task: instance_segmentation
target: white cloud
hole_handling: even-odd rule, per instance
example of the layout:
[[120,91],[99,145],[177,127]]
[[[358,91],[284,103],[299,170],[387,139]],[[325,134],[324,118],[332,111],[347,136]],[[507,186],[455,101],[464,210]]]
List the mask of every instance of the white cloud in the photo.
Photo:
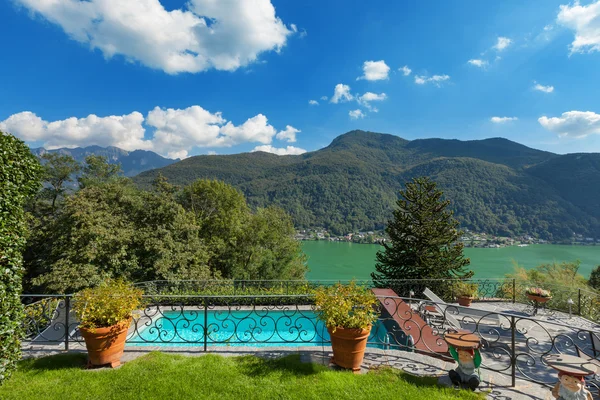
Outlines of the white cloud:
[[99,117],[93,114],[83,118],[70,118],[49,122],[28,111],[12,115],[0,123],[0,130],[9,132],[28,142],[42,142],[43,146],[49,149],[95,145],[104,146],[114,146],[127,150],[143,149],[152,150],[172,158],[185,158],[194,147],[229,147],[244,143],[270,144],[274,138],[294,143],[299,130],[290,125],[278,132],[268,121],[266,116],[260,114],[248,119],[242,125],[235,125],[224,118],[220,112],[212,113],[196,105],[183,109],[164,109],[156,107],[148,113],[145,119],[142,113],[135,111],[127,115]]
[[355,120],[360,118],[364,118],[365,116],[365,114],[359,109],[355,109],[357,110],[353,110],[349,111],[349,115],[351,119]]
[[174,151],[168,152],[167,157],[167,158],[176,159],[184,159],[189,157],[189,155],[188,151],[184,150],[180,150],[178,151]]
[[349,101],[353,99],[354,97],[350,92],[350,88],[348,85],[342,84],[337,84],[334,90],[334,94],[331,98],[331,103],[335,103]]
[[302,132],[290,125],[287,125],[285,130],[281,131],[276,135],[276,139],[280,140],[284,140],[288,142],[292,143],[296,142],[296,134],[300,132]]
[[324,101],[327,101],[328,100],[328,96],[321,96],[321,98],[320,99]]
[[372,112],[378,112],[377,108],[371,106],[370,102],[377,101],[382,101],[386,99],[387,99],[387,94],[383,93],[378,94],[370,92],[366,92],[361,96],[357,97],[357,99],[358,103],[362,105]]
[[293,33],[299,33],[299,37],[302,38],[306,37],[307,36],[307,32],[305,29],[299,30],[296,24],[290,24],[290,27]]
[[600,1],[593,2],[587,5],[583,6],[577,1],[572,5],[561,5],[557,20],[558,23],[574,31],[575,37],[570,47],[572,53],[580,53],[600,51]]
[[545,31],[549,31],[553,29],[553,26],[551,24],[547,24],[549,25],[544,26],[543,30]]
[[267,144],[271,142],[277,131],[272,125],[268,124],[267,117],[262,114],[259,114],[245,121],[242,125],[236,126],[231,122],[229,122],[220,128],[220,132],[222,135],[224,145],[229,146],[247,142],[257,142]]
[[185,109],[163,109],[156,107],[148,113],[146,124],[155,128],[153,140],[156,150],[163,154],[170,154],[184,150],[189,151],[193,146],[206,147],[222,147],[232,145],[233,140],[229,139],[221,133],[222,126],[226,121],[219,112],[213,114],[199,106],[192,106]]
[[497,43],[492,47],[498,51],[501,51],[507,48],[512,42],[512,40],[506,37],[498,37],[497,39]]
[[152,142],[144,139],[145,130],[142,125],[144,118],[140,112],[133,112],[127,115],[100,117],[92,114],[84,118],[77,118],[73,117],[62,120],[50,122],[43,120],[34,113],[27,111],[15,114],[0,123],[0,130],[9,132],[26,141],[44,141],[44,147],[52,149],[63,147],[73,147],[93,145],[106,146],[116,146],[126,150],[143,149],[152,149]]
[[307,152],[305,149],[299,148],[292,146],[288,146],[285,148],[277,148],[270,145],[264,145],[260,146],[256,146],[252,151],[253,152],[261,151],[271,153],[278,155],[299,155]]
[[451,76],[447,75],[434,75],[431,77],[415,75],[415,83],[421,85],[423,85],[427,83],[432,83],[441,88],[441,84],[445,81],[449,80]]
[[490,119],[490,121],[493,123],[500,124],[504,123],[518,120],[518,118],[516,117],[499,117],[495,116]]
[[319,105],[318,101],[314,100],[309,100],[309,105]]
[[487,60],[477,59],[471,59],[467,61],[469,62],[468,63],[474,66],[481,68],[485,68],[489,64]]
[[538,119],[538,122],[546,129],[557,134],[561,137],[583,138],[591,134],[600,134],[600,114],[589,111],[585,112],[579,111],[570,111],[562,114],[561,117],[550,117],[543,116]]
[[402,72],[404,76],[407,76],[411,74],[412,70],[406,65],[402,67],[398,69],[398,70]]
[[20,4],[62,28],[72,39],[87,44],[93,49],[99,49],[107,59],[120,54],[128,60],[135,60],[146,66],[164,71],[171,74],[186,72],[194,73],[211,69],[232,71],[254,62],[261,53],[268,51],[279,51],[286,43],[288,36],[294,33],[294,28],[289,29],[275,13],[275,9],[270,0],[230,0],[226,1],[204,0],[191,0],[185,3],[184,8],[167,11],[158,0],[139,0],[133,1],[111,0],[91,0],[85,1],[63,0],[15,0]]
[[213,150],[209,151],[208,150],[207,155],[217,155],[217,152]]
[[551,93],[554,91],[554,87],[549,85],[547,86],[542,85],[534,81],[534,84],[533,89],[537,91],[540,91],[546,93]]
[[20,138],[26,141],[38,141],[46,139],[46,133],[47,122],[43,120],[35,114],[29,111],[24,111],[10,116],[10,117],[0,123],[0,130],[18,135]]
[[360,101],[366,102],[375,101],[382,101],[386,99],[387,95],[383,93],[378,94],[370,92],[366,92],[366,93],[359,97]]
[[363,76],[356,79],[359,80],[363,79],[371,81],[382,80],[388,79],[388,75],[390,68],[383,59],[379,61],[365,61],[363,65]]

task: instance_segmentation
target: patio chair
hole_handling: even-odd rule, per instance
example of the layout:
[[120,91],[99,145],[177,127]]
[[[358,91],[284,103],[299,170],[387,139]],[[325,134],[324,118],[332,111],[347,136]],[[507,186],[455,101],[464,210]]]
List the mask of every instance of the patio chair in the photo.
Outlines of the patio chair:
[[416,305],[416,311],[427,324],[431,326],[442,327],[445,319],[443,314],[436,305],[429,302],[421,301]]
[[448,304],[446,303],[436,295],[429,288],[425,288],[423,293],[427,298],[433,302],[435,307],[443,317],[443,321],[441,322],[446,322],[453,327],[459,329],[461,328],[461,324],[452,316],[450,312],[447,311]]
[[[498,314],[493,312],[465,307],[456,306],[456,309],[459,317],[469,317],[474,319],[478,323],[484,321],[487,323],[493,323],[497,325],[501,322]],[[447,307],[452,305],[445,302],[429,289],[427,288],[422,292],[427,298],[436,303],[436,305],[443,315],[448,323],[453,326],[460,329],[462,324],[454,317],[450,311],[447,311]],[[453,304],[452,307],[455,307]]]
[[70,339],[74,337],[78,327],[79,323],[73,311],[69,311],[69,323],[66,327],[67,318],[66,317],[64,300],[61,300],[57,305],[52,314],[54,316],[47,328],[33,338],[30,343],[32,344],[59,345],[65,343],[65,335],[68,334]]

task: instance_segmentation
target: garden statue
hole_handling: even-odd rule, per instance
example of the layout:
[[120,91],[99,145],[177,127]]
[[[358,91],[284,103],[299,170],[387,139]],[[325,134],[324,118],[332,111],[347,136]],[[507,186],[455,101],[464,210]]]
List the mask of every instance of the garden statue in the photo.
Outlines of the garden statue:
[[569,375],[559,371],[559,382],[557,382],[552,391],[552,395],[559,400],[592,400],[592,395],[585,387],[585,381],[583,376],[579,376]]
[[596,366],[584,358],[561,354],[553,354],[545,357],[544,359],[550,367],[558,370],[558,376],[559,380],[552,390],[552,395],[559,400],[592,400],[592,396],[585,386],[585,376],[593,374],[597,372]]
[[448,344],[450,353],[452,357],[458,364],[457,368],[448,372],[450,379],[454,385],[465,386],[474,391],[480,385],[480,378],[478,369],[481,364],[482,358],[479,349],[481,341],[479,337],[471,333],[452,332],[445,335],[444,338]]

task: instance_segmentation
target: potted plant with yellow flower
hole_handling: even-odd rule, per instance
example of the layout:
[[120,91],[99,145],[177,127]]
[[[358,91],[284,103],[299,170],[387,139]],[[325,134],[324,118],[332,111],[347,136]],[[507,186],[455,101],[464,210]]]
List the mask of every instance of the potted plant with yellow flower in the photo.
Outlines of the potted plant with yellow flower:
[[129,283],[121,280],[108,280],[97,287],[85,289],[75,294],[73,302],[73,309],[80,323],[79,330],[85,341],[88,354],[88,366],[109,365],[114,368],[120,364],[120,360],[124,350],[127,333],[133,317],[133,311],[140,308],[142,301],[142,291]]
[[377,298],[368,288],[359,286],[354,281],[347,285],[339,284],[328,287],[322,287],[316,290],[315,297],[316,310],[318,318],[324,322],[331,338],[331,344],[333,352],[333,362],[340,367],[359,371],[362,363],[367,342],[373,324],[378,318]]

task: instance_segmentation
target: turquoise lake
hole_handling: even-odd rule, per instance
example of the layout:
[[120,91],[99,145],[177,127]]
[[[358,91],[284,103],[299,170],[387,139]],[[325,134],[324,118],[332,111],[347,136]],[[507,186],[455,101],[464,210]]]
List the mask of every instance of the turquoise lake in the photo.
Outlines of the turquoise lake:
[[[539,245],[531,245],[526,247],[513,246],[501,248],[465,248],[465,256],[470,258],[471,262],[470,268],[475,272],[475,278],[502,278],[505,274],[513,271],[515,262],[528,269],[543,263],[581,260],[580,274],[588,278],[591,271],[596,265],[600,265],[600,246]],[[308,265],[310,270],[306,278],[315,280],[336,279],[345,280],[354,279],[370,279],[370,274],[374,269],[376,252],[383,247],[378,245],[366,244],[357,244],[345,242],[311,241],[304,241],[303,249],[308,258]]]

